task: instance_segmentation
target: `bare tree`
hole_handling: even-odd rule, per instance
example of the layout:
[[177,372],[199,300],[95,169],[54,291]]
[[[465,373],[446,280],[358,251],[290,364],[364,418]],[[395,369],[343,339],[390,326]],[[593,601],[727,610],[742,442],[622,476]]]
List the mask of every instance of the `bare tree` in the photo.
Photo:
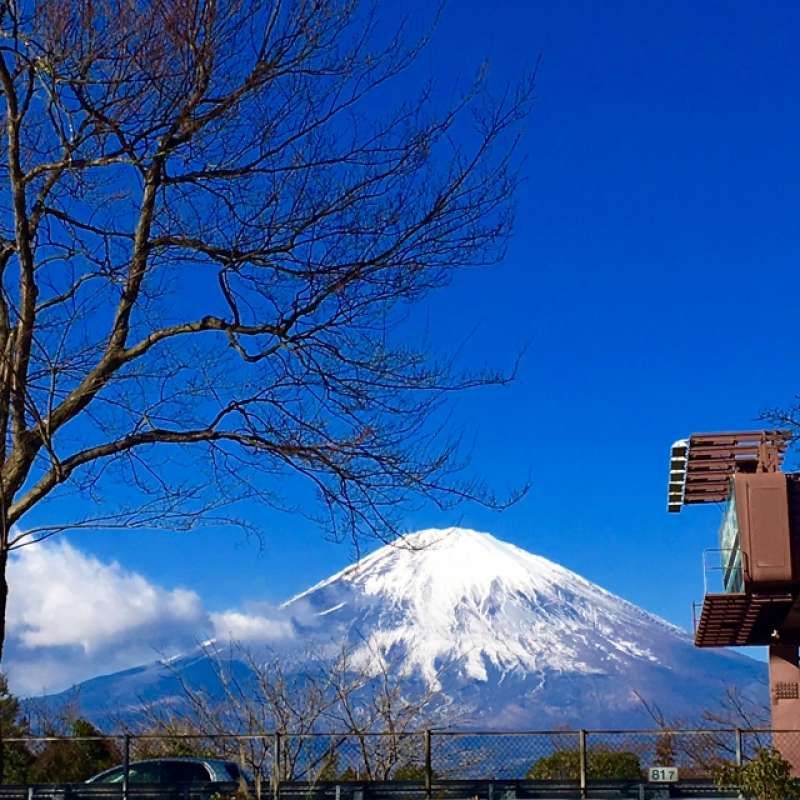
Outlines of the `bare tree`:
[[[736,729],[747,731],[747,740],[741,743],[750,750],[762,747],[769,737],[764,735],[763,730],[769,727],[770,713],[769,706],[758,699],[748,696],[733,686],[729,686],[715,705],[699,710],[699,716],[692,720],[668,717],[657,704],[650,702],[638,692],[634,692],[653,721],[663,732],[656,744],[656,754],[659,764],[670,765],[680,761],[683,765],[704,775],[712,774],[723,765],[734,761],[737,755]],[[681,728],[690,730],[698,725],[702,726],[702,732],[682,732]]]
[[770,408],[764,411],[759,415],[759,419],[768,425],[773,428],[789,431],[791,435],[790,444],[796,446],[800,438],[800,394],[795,396],[792,402],[786,406]]
[[[189,682],[179,670],[174,672],[181,689],[176,705],[165,709],[162,705],[147,706],[138,731],[152,737],[141,741],[137,748],[137,757],[150,757],[180,752],[210,753],[235,759],[252,773],[259,797],[262,782],[273,777],[277,756],[276,746],[280,747],[281,770],[293,777],[305,743],[304,736],[316,730],[335,699],[328,689],[325,671],[307,674],[289,673],[284,667],[284,659],[271,655],[260,658],[238,644],[232,643],[224,652],[212,643],[203,647],[204,653],[213,671],[216,687],[210,692]],[[295,733],[294,746],[276,742],[275,733]],[[236,738],[230,734],[243,735],[248,738]]]
[[427,723],[434,690],[424,689],[411,694],[380,652],[373,651],[354,662],[345,646],[331,658],[308,655],[288,662],[284,656],[261,657],[235,643],[224,652],[206,647],[206,655],[213,667],[218,690],[209,692],[189,683],[177,672],[182,691],[178,704],[166,711],[160,705],[148,708],[141,728],[151,737],[138,745],[137,757],[187,752],[210,753],[236,759],[252,773],[259,794],[264,780],[320,780],[345,777],[386,780],[397,767],[422,766],[423,742],[419,732]]
[[[363,641],[358,662],[354,663],[346,647],[327,668],[327,680],[335,701],[325,715],[333,731],[346,733],[345,739],[338,742],[338,750],[345,741],[350,747],[350,760],[346,768],[353,776],[374,780],[388,780],[396,769],[403,768],[407,774],[414,768],[422,773],[424,747],[420,735],[423,728],[429,726],[434,715],[432,705],[436,695],[437,678],[426,681],[424,688],[419,688],[412,694],[402,676],[402,669],[368,641]],[[334,756],[337,750],[332,740],[330,752]],[[439,673],[445,672],[448,667],[443,664]]]
[[387,35],[388,22],[358,0],[5,0],[0,3],[0,85],[5,133],[0,177],[6,186],[0,228],[0,620],[5,619],[5,566],[9,551],[75,527],[193,527],[204,521],[242,522],[233,504],[249,497],[281,508],[292,507],[277,490],[293,475],[316,493],[318,515],[335,537],[369,534],[391,539],[405,504],[424,497],[442,505],[470,497],[493,507],[504,505],[483,484],[464,476],[457,438],[444,432],[443,402],[451,390],[507,380],[506,374],[465,375],[427,349],[410,309],[462,267],[497,262],[510,230],[515,183],[514,136],[531,98],[532,78],[492,101],[479,80],[449,103],[430,84],[409,95],[407,82],[427,35],[414,38],[403,20]]

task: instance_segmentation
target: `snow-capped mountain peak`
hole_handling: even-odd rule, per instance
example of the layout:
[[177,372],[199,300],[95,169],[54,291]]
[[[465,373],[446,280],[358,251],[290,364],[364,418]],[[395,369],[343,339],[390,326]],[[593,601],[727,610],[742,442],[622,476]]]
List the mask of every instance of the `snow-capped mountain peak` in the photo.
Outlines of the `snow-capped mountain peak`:
[[464,529],[424,530],[383,548],[289,601],[283,607],[310,606],[330,626],[335,624],[355,635],[355,650],[385,653],[408,674],[418,673],[435,686],[443,670],[453,670],[463,678],[486,681],[489,671],[526,673],[546,670],[594,675],[630,659],[660,662],[651,637],[654,629],[671,638],[686,634],[556,564],[485,533]]
[[[651,723],[641,699],[670,712],[674,719],[692,720],[732,686],[764,697],[765,665],[732,652],[697,650],[686,633],[553,562],[484,533],[456,528],[416,532],[396,545],[384,547],[283,604],[280,628],[293,632],[270,648],[282,647],[283,664],[302,672],[307,655],[337,657],[345,646],[351,666],[374,670],[378,655],[409,694],[435,692],[435,712],[441,724],[514,730],[569,726],[584,727]],[[165,664],[157,663],[88,681],[79,688],[82,709],[99,716],[113,702],[115,710],[161,699],[180,703],[182,682],[219,692],[215,670],[207,650],[201,649]]]

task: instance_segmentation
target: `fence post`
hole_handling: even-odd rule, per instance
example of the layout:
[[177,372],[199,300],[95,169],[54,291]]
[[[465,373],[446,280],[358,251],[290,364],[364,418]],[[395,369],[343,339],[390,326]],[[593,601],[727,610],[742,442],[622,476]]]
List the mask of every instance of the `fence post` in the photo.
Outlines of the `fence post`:
[[585,729],[580,729],[579,734],[579,769],[580,791],[580,798],[587,798],[587,733]]
[[276,731],[274,735],[274,748],[273,771],[273,800],[279,800],[281,779],[280,772],[281,767],[280,760],[281,734]]
[[122,794],[123,800],[128,800],[129,794],[130,759],[130,751],[131,735],[127,733],[124,735],[123,748],[123,773]]
[[433,780],[432,767],[432,738],[430,729],[424,730],[424,760],[425,782],[425,795],[428,800],[432,797],[432,784]]
[[742,766],[743,760],[743,737],[741,728],[736,728],[735,733],[735,760],[738,767]]

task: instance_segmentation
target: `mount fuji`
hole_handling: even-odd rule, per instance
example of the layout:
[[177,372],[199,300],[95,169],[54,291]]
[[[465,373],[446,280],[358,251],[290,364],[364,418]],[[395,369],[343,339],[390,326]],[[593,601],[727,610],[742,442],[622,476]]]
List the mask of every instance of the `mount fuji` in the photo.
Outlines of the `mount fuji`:
[[[271,648],[284,648],[288,660],[301,652],[345,644],[354,665],[379,652],[408,686],[435,691],[443,725],[502,729],[651,725],[643,700],[660,707],[672,720],[695,721],[700,709],[714,707],[729,686],[766,702],[766,665],[731,651],[698,650],[686,632],[614,595],[562,566],[484,533],[454,528],[417,532],[397,544],[384,547],[284,603],[279,612],[289,635]],[[177,700],[180,679],[213,692],[216,674],[205,650],[86,681],[74,690],[83,713],[97,719],[111,712],[133,713],[140,704]]]

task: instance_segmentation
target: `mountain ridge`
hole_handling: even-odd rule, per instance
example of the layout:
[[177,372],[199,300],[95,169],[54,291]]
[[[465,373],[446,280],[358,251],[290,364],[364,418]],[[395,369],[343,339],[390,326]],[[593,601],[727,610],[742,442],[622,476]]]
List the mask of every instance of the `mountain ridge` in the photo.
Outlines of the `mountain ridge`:
[[[288,659],[300,659],[310,646],[322,653],[346,646],[356,667],[367,667],[377,653],[408,686],[425,686],[440,696],[440,708],[467,725],[520,728],[641,724],[648,720],[641,698],[688,719],[732,684],[752,693],[765,694],[766,665],[736,653],[697,650],[685,631],[617,596],[564,567],[486,533],[452,527],[412,533],[397,545],[387,545],[288,599],[279,609],[294,634],[271,645]],[[134,707],[139,700],[178,702],[177,674],[213,689],[212,673],[200,651],[170,660],[168,665],[156,663],[87,681],[78,686],[79,703],[90,715],[99,713],[99,699]]]
[[[447,656],[453,648],[469,660],[462,643],[499,666],[539,669],[542,656],[550,667],[579,671],[578,651],[581,639],[599,629],[597,643],[609,657],[626,650],[641,657],[652,658],[648,650],[628,640],[608,625],[651,625],[677,636],[687,636],[681,629],[596,585],[564,567],[487,534],[464,529],[451,528],[446,530],[428,529],[409,536],[400,547],[388,545],[285,602],[281,608],[290,612],[294,604],[305,604],[331,624],[344,615],[344,629],[353,624],[352,613],[359,618],[358,631],[369,630],[378,650],[402,643],[408,648],[407,669],[417,667],[430,677],[437,656]],[[473,658],[471,676],[484,679],[484,672]],[[532,630],[527,636],[520,631],[526,627]],[[563,652],[564,660],[559,663],[558,652]]]

